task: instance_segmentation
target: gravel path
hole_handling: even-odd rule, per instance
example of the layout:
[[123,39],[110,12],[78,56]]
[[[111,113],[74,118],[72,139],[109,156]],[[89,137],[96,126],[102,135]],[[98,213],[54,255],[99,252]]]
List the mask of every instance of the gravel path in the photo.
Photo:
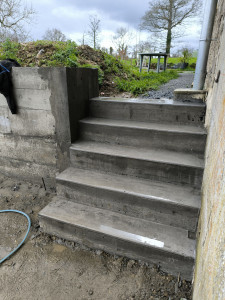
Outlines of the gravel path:
[[161,86],[159,90],[154,91],[150,91],[141,97],[144,98],[158,99],[162,98],[173,99],[173,93],[175,89],[182,88],[190,88],[193,82],[194,78],[194,73],[192,72],[183,72],[185,73],[180,73],[178,78],[176,79],[174,79]]

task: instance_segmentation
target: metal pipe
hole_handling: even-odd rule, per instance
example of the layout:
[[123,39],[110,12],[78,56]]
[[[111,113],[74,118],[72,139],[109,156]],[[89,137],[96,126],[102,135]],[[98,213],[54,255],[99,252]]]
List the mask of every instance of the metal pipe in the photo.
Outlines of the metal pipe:
[[193,86],[193,89],[198,90],[203,90],[206,74],[206,70],[209,51],[211,41],[212,33],[216,11],[217,3],[218,0],[206,0],[204,15],[203,23],[202,27],[201,36],[199,43],[199,49],[197,61],[195,74]]

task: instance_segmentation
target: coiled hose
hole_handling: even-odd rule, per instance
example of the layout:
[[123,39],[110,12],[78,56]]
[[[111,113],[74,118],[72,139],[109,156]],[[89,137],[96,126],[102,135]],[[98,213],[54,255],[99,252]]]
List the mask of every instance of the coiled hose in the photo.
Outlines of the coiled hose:
[[21,211],[15,210],[0,210],[0,213],[6,213],[11,212],[20,214],[26,217],[28,221],[28,228],[25,236],[21,243],[11,252],[6,256],[4,258],[0,260],[0,264],[4,262],[6,260],[20,248],[25,241],[29,233],[31,225],[31,221],[29,216],[25,213]]

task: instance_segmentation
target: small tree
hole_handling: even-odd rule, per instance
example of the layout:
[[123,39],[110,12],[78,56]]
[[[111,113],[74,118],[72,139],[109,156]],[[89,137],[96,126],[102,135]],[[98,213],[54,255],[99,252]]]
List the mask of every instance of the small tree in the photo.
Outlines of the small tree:
[[32,6],[29,7],[23,4],[21,0],[0,0],[0,40],[4,40],[8,38],[14,37],[15,40],[24,39],[28,36],[27,35],[26,31],[24,28],[25,23],[31,23],[36,12],[33,10]]
[[101,28],[100,27],[100,22],[101,22],[96,15],[92,15],[90,16],[89,17],[89,28],[90,30],[88,32],[89,37],[94,49],[96,49],[99,41],[99,36]]
[[132,33],[130,33],[128,29],[124,27],[120,27],[116,30],[116,34],[113,37],[113,41],[117,49],[117,52],[121,59],[123,59],[127,58],[128,52],[129,43],[132,37]]
[[43,34],[43,38],[44,40],[55,41],[66,41],[67,39],[65,35],[66,34],[64,34],[58,29],[54,28],[52,29],[47,29],[44,35]]
[[100,50],[103,52],[108,53],[109,52],[107,48],[106,47],[102,47]]
[[86,31],[83,31],[81,42],[82,45],[85,45],[85,39],[87,35]]
[[110,46],[109,52],[111,56],[112,54],[113,56],[114,49],[113,51],[113,47]]
[[133,46],[132,49],[132,56],[133,58],[137,58],[139,52],[140,53],[149,52],[153,52],[153,47],[151,43],[147,41],[140,41],[140,42]]
[[144,29],[153,32],[157,33],[162,32],[166,32],[166,53],[170,54],[171,43],[173,37],[174,29],[177,28],[184,23],[184,21],[189,19],[197,15],[201,6],[201,0],[152,0],[149,4],[149,9],[142,18],[142,21],[140,25],[141,29]]
[[182,56],[180,60],[181,60],[182,63],[187,64],[188,64],[190,59],[192,56],[192,54],[193,50],[187,47],[183,47],[181,50],[181,52]]

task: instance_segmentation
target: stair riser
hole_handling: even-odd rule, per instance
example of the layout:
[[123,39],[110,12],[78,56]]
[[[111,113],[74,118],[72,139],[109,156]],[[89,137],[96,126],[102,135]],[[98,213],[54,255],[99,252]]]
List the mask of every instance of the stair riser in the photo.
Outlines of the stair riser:
[[72,166],[79,168],[94,170],[98,170],[104,172],[108,172],[116,174],[125,175],[159,181],[172,183],[179,184],[187,184],[195,187],[200,188],[202,180],[203,170],[199,168],[184,166],[174,165],[166,163],[154,162],[143,160],[131,158],[114,156],[71,149],[71,162]]
[[145,246],[137,244],[134,242],[128,241],[105,234],[93,231],[85,227],[81,227],[43,216],[39,216],[41,229],[45,232],[62,238],[83,244],[93,249],[101,249],[104,251],[114,254],[125,256],[133,259],[142,260],[150,263],[151,264],[160,264],[164,271],[177,276],[179,273],[182,278],[189,280],[192,278],[192,270],[194,263],[193,258],[185,257],[165,251],[154,248],[154,246],[145,245]]
[[178,205],[166,203],[154,198],[147,198],[132,194],[100,188],[63,181],[57,179],[57,194],[71,201],[78,203],[108,210],[130,216],[176,227],[176,226],[187,230],[193,232],[196,230],[195,226],[198,216],[198,209],[179,206]]
[[126,103],[108,102],[103,102],[95,100],[90,100],[90,116],[98,118],[102,118],[118,120],[129,120],[145,122],[171,123],[174,124],[186,124],[199,126],[203,127],[205,118],[205,108],[198,106],[178,106],[170,105],[148,104]]
[[118,144],[130,146],[137,146],[146,148],[149,147],[157,149],[169,150],[192,153],[196,153],[203,156],[205,147],[206,139],[206,135],[186,133],[168,132],[162,131],[128,128],[96,125],[94,124],[80,123],[80,138],[83,140],[94,141],[112,144]]

